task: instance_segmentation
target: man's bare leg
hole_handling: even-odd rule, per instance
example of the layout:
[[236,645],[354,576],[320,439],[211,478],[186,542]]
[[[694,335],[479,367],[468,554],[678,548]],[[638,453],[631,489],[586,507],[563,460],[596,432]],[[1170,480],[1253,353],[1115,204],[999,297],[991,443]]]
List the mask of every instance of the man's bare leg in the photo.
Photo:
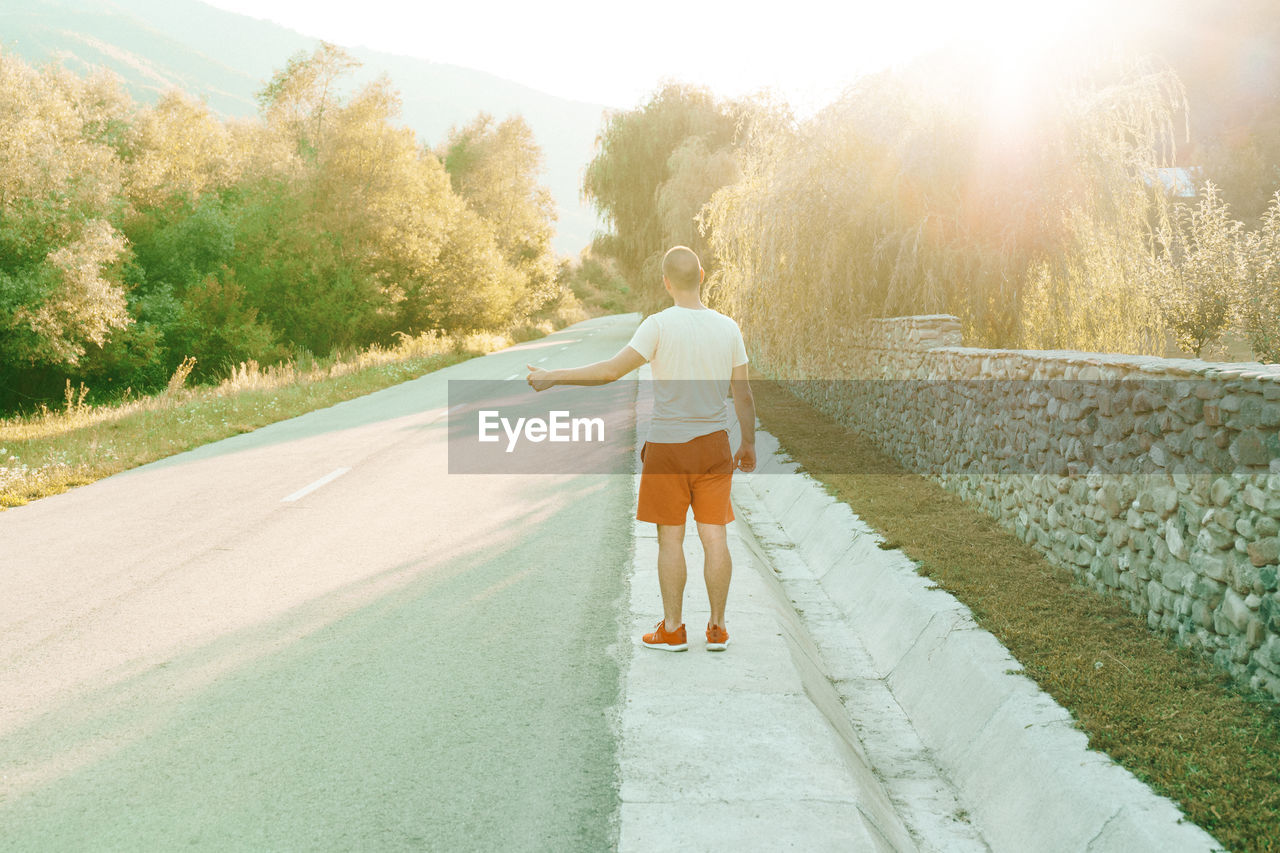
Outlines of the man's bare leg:
[[725,628],[725,611],[732,571],[732,561],[727,544],[726,525],[697,523],[698,531],[704,552],[704,575],[710,606],[710,624]]
[[658,560],[658,571],[660,588],[663,603],[665,627],[669,630],[674,630],[682,624],[682,603],[687,574],[687,570],[683,544],[685,532],[685,525],[660,525],[656,526],[659,549]]

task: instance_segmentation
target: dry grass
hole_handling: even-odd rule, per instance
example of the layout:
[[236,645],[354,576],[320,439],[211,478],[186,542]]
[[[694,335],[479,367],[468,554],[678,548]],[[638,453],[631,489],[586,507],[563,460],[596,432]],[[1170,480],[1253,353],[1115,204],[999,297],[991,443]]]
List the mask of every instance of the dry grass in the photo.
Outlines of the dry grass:
[[778,438],[788,453],[850,508],[921,565],[921,571],[969,607],[980,625],[998,637],[1039,685],[1071,712],[1093,748],[1104,751],[1156,790],[1178,802],[1190,818],[1234,851],[1280,851],[1280,710],[1269,698],[1245,695],[1211,663],[1156,636],[1122,603],[1083,587],[989,517],[931,481],[905,471],[870,443],[771,382],[756,384],[756,398],[762,424]]
[[94,408],[86,403],[87,389],[68,386],[64,409],[43,411],[32,416],[0,420],[0,509],[21,505],[164,457],[400,383],[457,362],[510,344],[509,338],[493,335],[475,335],[459,338],[436,335],[405,338],[394,348],[374,347],[345,357],[262,368],[252,361],[240,365],[221,384],[190,389],[183,387],[194,364],[183,362],[162,394]]

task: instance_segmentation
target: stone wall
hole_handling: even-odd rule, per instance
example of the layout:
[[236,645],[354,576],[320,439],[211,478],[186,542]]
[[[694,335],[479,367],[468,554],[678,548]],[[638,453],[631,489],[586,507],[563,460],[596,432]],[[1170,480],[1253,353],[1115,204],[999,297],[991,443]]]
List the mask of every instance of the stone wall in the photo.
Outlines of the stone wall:
[[838,378],[795,382],[798,392],[881,446],[907,468],[933,478],[975,503],[1091,587],[1123,597],[1154,629],[1169,632],[1185,645],[1202,648],[1241,680],[1280,699],[1280,594],[1276,588],[1280,551],[1280,367],[1074,352],[993,350],[962,347],[958,319],[939,315],[873,321],[846,341],[836,365]]

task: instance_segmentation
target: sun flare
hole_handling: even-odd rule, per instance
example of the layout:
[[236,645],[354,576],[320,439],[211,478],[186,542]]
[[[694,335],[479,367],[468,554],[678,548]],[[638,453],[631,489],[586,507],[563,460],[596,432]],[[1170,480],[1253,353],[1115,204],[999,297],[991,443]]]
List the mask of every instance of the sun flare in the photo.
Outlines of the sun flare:
[[958,32],[952,47],[966,55],[979,74],[992,135],[1011,145],[1042,99],[1045,86],[1061,75],[1065,66],[1076,64],[1102,48],[1105,41],[1099,37],[1101,0],[1086,0],[1077,4],[1034,4],[1003,2],[987,5],[983,14],[972,18],[965,29]]

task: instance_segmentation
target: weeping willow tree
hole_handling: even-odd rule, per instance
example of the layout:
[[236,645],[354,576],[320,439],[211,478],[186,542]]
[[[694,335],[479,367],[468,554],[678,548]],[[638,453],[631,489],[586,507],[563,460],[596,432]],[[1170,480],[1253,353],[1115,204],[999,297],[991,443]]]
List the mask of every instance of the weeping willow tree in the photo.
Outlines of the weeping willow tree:
[[596,153],[584,175],[583,190],[611,230],[597,238],[594,248],[600,255],[612,258],[641,296],[638,307],[652,311],[663,304],[659,268],[662,255],[671,245],[684,244],[696,251],[709,273],[717,264],[696,217],[717,188],[738,178],[734,145],[756,107],[750,103],[719,100],[705,88],[670,83],[663,86],[641,108],[609,115],[598,139]]
[[1170,200],[1156,176],[1158,168],[1173,162],[1176,139],[1186,133],[1187,106],[1181,85],[1168,67],[1146,61],[1124,65],[1094,66],[1062,86],[1060,99],[1063,109],[1056,131],[1066,143],[1060,152],[1070,167],[1063,186],[1065,203],[1054,209],[1052,196],[1042,202],[1059,223],[1060,240],[1032,259],[1021,297],[1019,345],[1043,349],[1062,348],[1164,355],[1171,313],[1165,308],[1161,256],[1167,256],[1172,229]]
[[[827,358],[865,318],[941,312],[960,316],[968,340],[990,346],[1092,346],[1120,340],[1130,350],[1151,351],[1164,335],[1143,278],[1168,201],[1153,177],[1169,161],[1186,112],[1181,89],[1173,73],[1149,63],[1093,65],[1065,62],[1035,83],[994,78],[980,63],[949,53],[914,66],[865,78],[824,111],[800,125],[762,124],[743,149],[742,180],[717,192],[704,214],[720,267],[713,284],[720,303],[745,323],[762,358],[780,369]],[[1080,315],[1106,313],[1098,333],[1082,337],[1074,325]]]

